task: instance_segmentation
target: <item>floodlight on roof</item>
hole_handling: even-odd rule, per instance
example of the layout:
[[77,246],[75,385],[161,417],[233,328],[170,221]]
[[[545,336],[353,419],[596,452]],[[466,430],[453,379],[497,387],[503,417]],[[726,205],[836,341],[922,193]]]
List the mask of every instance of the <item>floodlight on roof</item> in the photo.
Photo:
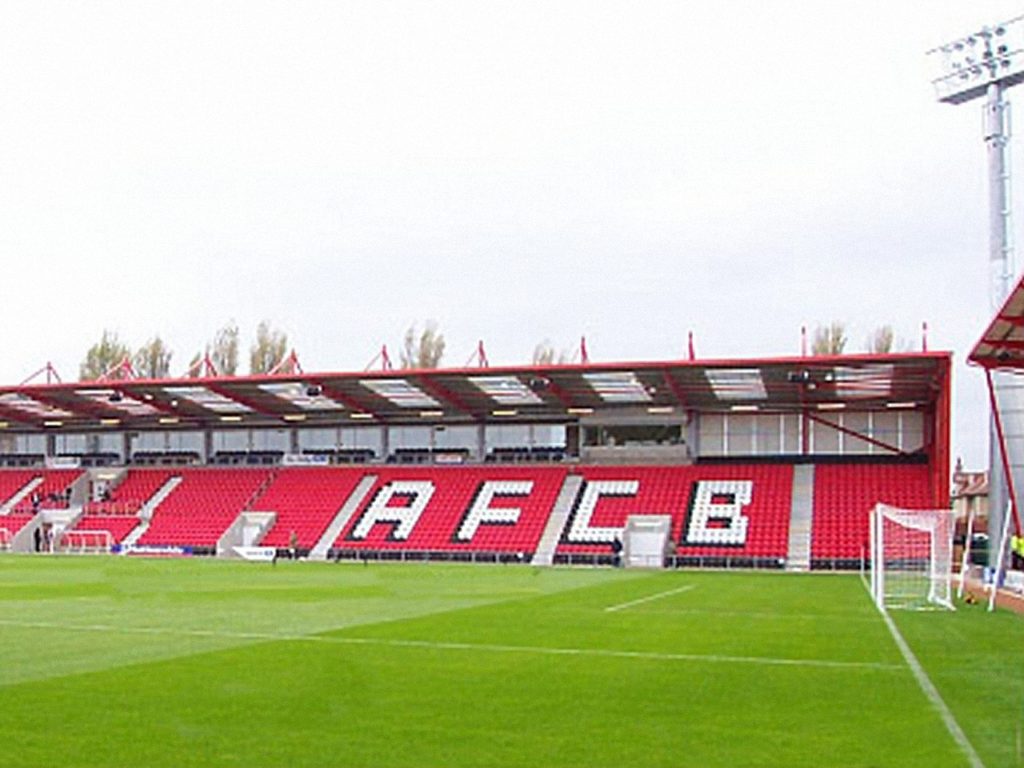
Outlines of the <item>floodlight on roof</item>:
[[258,385],[261,390],[286,401],[291,405],[306,411],[330,411],[343,410],[344,406],[330,398],[323,395],[321,386],[315,385],[306,385],[300,382],[275,382]]

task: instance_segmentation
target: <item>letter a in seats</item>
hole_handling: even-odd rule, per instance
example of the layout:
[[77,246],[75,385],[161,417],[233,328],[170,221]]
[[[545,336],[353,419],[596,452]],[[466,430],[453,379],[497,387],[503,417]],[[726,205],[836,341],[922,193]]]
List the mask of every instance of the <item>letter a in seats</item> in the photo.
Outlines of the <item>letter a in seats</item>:
[[[388,537],[389,540],[404,541],[409,537],[435,492],[434,484],[429,481],[393,481],[382,486],[377,492],[357,523],[346,538],[350,540],[364,540],[376,524],[388,524],[394,526]],[[409,500],[408,503],[391,505],[396,497]]]

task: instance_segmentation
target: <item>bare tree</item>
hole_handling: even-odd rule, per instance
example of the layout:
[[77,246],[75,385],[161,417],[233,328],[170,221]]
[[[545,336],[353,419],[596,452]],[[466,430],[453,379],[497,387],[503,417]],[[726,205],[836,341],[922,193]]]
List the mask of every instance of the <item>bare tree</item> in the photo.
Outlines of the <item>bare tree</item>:
[[116,333],[108,330],[104,330],[101,339],[88,350],[85,358],[80,365],[80,381],[96,380],[111,370],[113,377],[122,377],[125,372],[112,370],[127,358],[131,359],[131,349],[121,341]]
[[435,321],[427,321],[422,333],[417,334],[416,325],[411,326],[406,332],[400,356],[400,364],[402,369],[426,369],[438,367],[445,351],[445,340]]
[[287,351],[287,335],[283,332],[272,328],[268,321],[264,320],[258,324],[256,339],[250,349],[250,374],[264,374],[269,372],[283,360]]
[[235,321],[231,321],[217,332],[212,343],[208,348],[209,356],[219,374],[225,376],[233,376],[237,374],[239,354],[239,330]]
[[205,345],[204,349],[198,352],[191,358],[186,376],[191,377],[202,377],[210,374],[208,363],[211,363],[218,376],[233,376],[237,374],[239,355],[239,330],[237,324],[232,320],[217,331],[212,342]]
[[815,330],[811,348],[812,354],[816,356],[827,355],[839,355],[843,353],[847,342],[845,323],[834,321],[827,326],[818,326]]
[[556,353],[556,352],[549,339],[545,339],[534,348],[532,359],[532,365],[542,365],[563,364],[569,361],[570,357],[568,353],[564,349]]
[[191,359],[185,376],[191,378],[198,378],[202,376],[202,365],[204,356],[203,352],[196,352]]
[[173,353],[159,336],[155,336],[136,352],[132,363],[137,374],[145,378],[168,378]]
[[867,351],[876,354],[886,354],[893,351],[895,340],[894,332],[891,325],[884,325],[879,327],[868,337],[867,344]]

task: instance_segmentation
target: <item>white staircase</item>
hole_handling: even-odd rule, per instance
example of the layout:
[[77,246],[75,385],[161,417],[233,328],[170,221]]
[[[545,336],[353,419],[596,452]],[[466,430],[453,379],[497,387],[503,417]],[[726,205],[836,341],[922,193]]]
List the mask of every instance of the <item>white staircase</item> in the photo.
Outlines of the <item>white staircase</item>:
[[0,515],[5,515],[10,513],[20,502],[31,494],[33,490],[43,483],[43,477],[35,477],[0,506]]
[[798,464],[794,468],[787,561],[786,568],[791,571],[808,571],[810,567],[810,557],[813,508],[814,468],[813,464]]
[[544,531],[532,560],[532,564],[545,566],[552,565],[554,556],[561,534],[572,511],[572,507],[584,479],[577,475],[568,475],[558,495]]
[[164,485],[142,506],[137,514],[140,523],[122,540],[121,545],[122,552],[134,546],[142,535],[148,530],[154,511],[159,505],[182,481],[181,477],[176,476],[168,479]]
[[310,551],[307,559],[314,560],[325,560],[332,545],[358,509],[376,482],[377,476],[368,475],[363,478],[343,505],[318,541]]

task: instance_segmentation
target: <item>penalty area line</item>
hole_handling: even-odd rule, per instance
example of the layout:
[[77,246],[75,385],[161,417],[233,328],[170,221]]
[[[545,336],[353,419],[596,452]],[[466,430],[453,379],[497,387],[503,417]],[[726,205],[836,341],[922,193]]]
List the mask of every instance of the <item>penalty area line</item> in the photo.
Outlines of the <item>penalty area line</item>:
[[167,627],[138,627],[104,624],[76,625],[56,622],[0,620],[0,626],[114,634],[209,638],[261,642],[305,642],[329,645],[372,646],[440,651],[454,651],[496,653],[512,653],[548,656],[607,658],[653,661],[718,664],[737,664],[782,667],[805,667],[831,669],[858,669],[891,672],[904,672],[904,666],[896,664],[818,659],[783,658],[620,650],[588,648],[525,646],[341,636],[260,632],[240,632],[217,630],[202,630]]
[[690,584],[682,587],[653,594],[637,599],[604,608],[605,612],[615,612],[646,603],[666,597],[671,595],[683,593],[693,589],[696,585]]

